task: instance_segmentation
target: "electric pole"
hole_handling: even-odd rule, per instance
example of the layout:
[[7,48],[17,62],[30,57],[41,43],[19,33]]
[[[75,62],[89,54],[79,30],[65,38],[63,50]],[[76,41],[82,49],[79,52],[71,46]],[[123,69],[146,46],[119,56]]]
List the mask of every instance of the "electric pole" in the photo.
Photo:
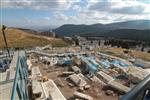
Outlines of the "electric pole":
[[10,55],[8,46],[6,36],[5,37],[5,32],[6,26],[2,25],[2,31],[5,44],[5,48],[6,47],[9,58],[10,58]]

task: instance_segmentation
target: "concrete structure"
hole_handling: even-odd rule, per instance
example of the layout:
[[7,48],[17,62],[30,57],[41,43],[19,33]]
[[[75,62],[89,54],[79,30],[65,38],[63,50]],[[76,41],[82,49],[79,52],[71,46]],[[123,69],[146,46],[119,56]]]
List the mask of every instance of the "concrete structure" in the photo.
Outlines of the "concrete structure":
[[150,68],[150,62],[142,60],[143,59],[135,59],[134,64],[135,65],[139,67],[146,68]]
[[55,100],[66,100],[66,99],[62,94],[54,82],[54,81],[49,79],[49,80],[43,83],[42,84],[43,89],[46,97],[46,99]]
[[39,68],[40,67],[32,67],[32,71],[31,71],[33,79],[34,78],[43,76],[42,75]]
[[18,100],[22,99],[23,100],[27,100],[29,99],[28,95],[27,86],[27,76],[28,78],[27,68],[25,52],[21,51],[16,51],[14,55],[10,65],[9,69],[6,70],[6,72],[0,73],[0,76],[3,76],[3,78],[1,78],[0,83],[0,100]]
[[71,66],[71,69],[76,73],[81,73],[81,69],[80,71],[79,67],[75,66]]
[[147,76],[150,74],[150,72],[146,71],[143,69],[139,67],[129,67],[128,71],[128,75],[134,78],[131,80],[136,83],[138,83],[142,80]]
[[82,77],[81,78],[79,73],[79,75],[77,74],[72,74],[74,75],[70,75],[69,78],[76,86],[80,86],[81,87],[86,85],[87,83]]
[[40,98],[36,98],[38,99],[42,99],[40,100],[45,99],[45,95],[42,87],[41,82],[40,82],[37,80],[32,80],[32,91],[33,95],[36,95],[34,96],[39,95],[40,95]]
[[101,80],[106,83],[110,83],[109,82],[114,80],[114,78],[105,73],[101,71],[100,71],[98,72],[97,73],[97,77]]
[[75,91],[74,96],[84,100],[92,100],[94,99],[90,96],[89,95],[78,92],[76,92]]
[[131,89],[126,86],[125,86],[120,83],[116,81],[109,81],[108,86],[109,86],[121,92],[126,93],[130,91]]

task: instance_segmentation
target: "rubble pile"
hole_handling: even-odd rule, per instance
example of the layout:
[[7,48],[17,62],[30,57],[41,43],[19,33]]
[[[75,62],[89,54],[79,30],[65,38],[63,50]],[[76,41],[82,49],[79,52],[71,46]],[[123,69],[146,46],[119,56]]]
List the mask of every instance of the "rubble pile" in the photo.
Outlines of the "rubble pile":
[[48,98],[54,100],[73,100],[99,100],[99,98],[104,98],[108,100],[114,100],[118,99],[120,95],[126,94],[128,92],[138,83],[146,77],[149,73],[142,68],[134,66],[135,65],[126,60],[112,56],[106,55],[107,54],[97,53],[94,54],[90,53],[86,53],[88,54],[83,54],[65,55],[61,54],[58,56],[52,57],[46,56],[42,56],[40,55],[37,62],[30,62],[32,85],[32,89],[34,97],[35,98],[39,100],[39,99]]

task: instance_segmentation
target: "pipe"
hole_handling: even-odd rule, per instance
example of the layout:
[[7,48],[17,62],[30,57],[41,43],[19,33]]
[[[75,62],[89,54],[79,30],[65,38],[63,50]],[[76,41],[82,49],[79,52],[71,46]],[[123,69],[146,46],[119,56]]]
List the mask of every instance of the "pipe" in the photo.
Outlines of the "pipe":
[[[120,100],[145,100],[144,97],[145,99],[145,94],[148,89],[150,93],[150,73],[146,78],[142,79],[144,80],[142,81],[131,90],[126,94],[121,97]],[[149,98],[150,100],[150,97]]]

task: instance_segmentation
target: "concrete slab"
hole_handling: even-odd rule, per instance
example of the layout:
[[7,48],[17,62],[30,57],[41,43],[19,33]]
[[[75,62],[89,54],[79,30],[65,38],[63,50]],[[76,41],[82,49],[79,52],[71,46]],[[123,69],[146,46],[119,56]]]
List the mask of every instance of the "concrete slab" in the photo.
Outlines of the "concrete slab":
[[12,60],[11,61],[10,65],[10,69],[15,69],[16,68],[17,60],[19,52],[15,52]]
[[91,77],[93,78],[89,78],[94,82],[95,82],[99,83],[103,85],[106,85],[106,83],[105,83],[97,77],[95,76]]
[[32,80],[32,90],[33,94],[37,94],[41,93],[41,95],[39,99],[44,99],[45,97],[45,95],[42,87],[41,82],[40,82],[37,80]]
[[94,99],[90,96],[89,95],[78,92],[76,92],[75,91],[74,96],[80,98],[84,100],[92,100]]
[[31,60],[27,59],[28,70],[31,70],[32,65]]
[[81,73],[81,70],[76,66],[72,66],[71,69],[76,73]]
[[128,72],[128,74],[136,78],[140,81],[144,79],[146,76],[150,74],[149,72],[142,68],[138,67],[129,67]]
[[54,81],[49,79],[49,80],[43,83],[42,84],[43,89],[46,97],[46,99],[55,100],[66,100],[66,99],[62,94],[54,82]]
[[9,80],[10,80],[15,78],[16,70],[10,69],[8,70],[10,71]]
[[126,93],[130,90],[130,88],[126,86],[125,86],[120,83],[116,81],[110,81],[108,84],[109,86],[121,92]]
[[104,82],[107,83],[114,80],[114,78],[107,74],[102,71],[98,71],[100,72],[97,72],[97,77]]
[[[13,86],[13,82],[9,82],[11,83],[7,83],[0,85],[0,100],[10,100],[11,99],[11,95]],[[18,94],[17,96],[16,94],[15,100],[19,100]]]
[[72,74],[74,75],[70,75],[69,78],[76,86],[80,86],[81,87],[86,85],[87,83],[83,78],[76,74]]
[[40,67],[32,67],[32,71],[31,71],[33,79],[34,78],[43,76],[42,75],[39,68]]
[[7,71],[5,72],[0,73],[0,82],[5,81],[6,81],[7,73]]

